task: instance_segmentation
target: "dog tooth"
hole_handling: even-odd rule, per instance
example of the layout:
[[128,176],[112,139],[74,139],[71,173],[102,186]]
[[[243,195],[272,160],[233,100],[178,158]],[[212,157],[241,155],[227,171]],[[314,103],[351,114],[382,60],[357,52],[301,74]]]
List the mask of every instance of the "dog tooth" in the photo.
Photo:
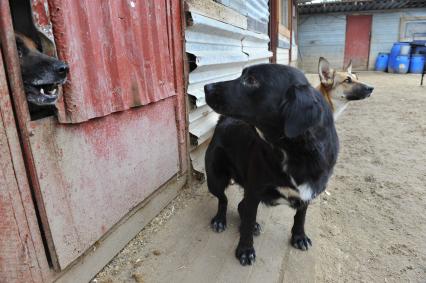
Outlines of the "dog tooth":
[[44,94],[44,89],[42,87],[40,90],[40,93]]
[[55,89],[52,90],[48,92],[52,95],[54,95],[55,94],[57,90]]

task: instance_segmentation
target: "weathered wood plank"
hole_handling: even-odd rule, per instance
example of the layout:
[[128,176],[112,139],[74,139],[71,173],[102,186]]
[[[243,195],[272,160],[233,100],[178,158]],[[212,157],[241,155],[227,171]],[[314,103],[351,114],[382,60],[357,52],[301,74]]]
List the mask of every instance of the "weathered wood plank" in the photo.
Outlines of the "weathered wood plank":
[[217,3],[211,0],[209,1],[189,0],[185,0],[185,10],[188,11],[197,13],[217,20],[223,22],[230,24],[243,29],[247,29],[247,18],[233,10],[223,5]]

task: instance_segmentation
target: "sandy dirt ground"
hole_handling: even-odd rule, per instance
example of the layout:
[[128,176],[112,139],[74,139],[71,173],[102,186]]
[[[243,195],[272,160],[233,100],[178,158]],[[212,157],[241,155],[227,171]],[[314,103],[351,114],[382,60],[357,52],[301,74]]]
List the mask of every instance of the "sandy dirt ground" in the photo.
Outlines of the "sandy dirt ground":
[[426,86],[419,87],[419,75],[398,75],[379,73],[360,73],[360,79],[376,87],[374,93],[368,100],[352,103],[336,123],[341,145],[340,154],[333,179],[328,188],[331,196],[323,195],[320,202],[321,220],[319,227],[318,255],[316,263],[317,273],[316,278],[318,282],[426,282]]
[[[308,211],[308,228],[315,231],[315,247],[305,259],[306,253],[302,255],[290,249],[291,256],[302,260],[292,270],[302,282],[426,282],[426,86],[418,87],[419,76],[409,75],[396,75],[380,73],[360,73],[360,79],[374,86],[375,90],[372,96],[367,100],[352,103],[336,123],[341,145],[339,160],[327,190],[328,194],[323,194],[316,200],[310,216]],[[116,257],[97,276],[92,282],[149,282],[145,265],[158,269],[151,272],[161,272],[162,262],[168,261],[161,246],[155,245],[155,241],[177,227],[179,220],[173,224],[173,220],[203,201],[210,203],[216,201],[209,197],[204,185],[186,189],[157,217]],[[314,268],[304,270],[303,261],[314,262]],[[315,274],[309,276],[303,275],[308,271]],[[204,230],[210,230],[206,224]]]

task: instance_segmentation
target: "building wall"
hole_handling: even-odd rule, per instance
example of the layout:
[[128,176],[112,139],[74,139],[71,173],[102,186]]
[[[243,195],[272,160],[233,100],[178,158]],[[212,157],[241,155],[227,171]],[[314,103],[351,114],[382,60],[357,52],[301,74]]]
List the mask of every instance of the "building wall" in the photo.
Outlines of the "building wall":
[[345,44],[346,16],[342,14],[337,15],[323,14],[317,14],[313,15],[301,15],[299,19],[298,33],[299,43],[299,67],[308,72],[317,72],[318,60],[320,56],[325,57],[334,66],[341,68],[343,65]]
[[[327,58],[330,63],[337,68],[343,68],[345,46],[346,28],[346,14],[340,13],[332,14],[321,14],[301,15],[299,22],[299,45],[300,51],[299,66],[307,72],[316,72],[317,68],[318,60],[320,56]],[[403,10],[378,12],[376,11],[357,13],[351,14],[368,14],[373,15],[369,61],[369,70],[374,69],[375,61],[379,52],[390,52],[393,43],[399,40],[400,21],[401,17],[417,16],[426,16],[426,9],[407,9]]]
[[408,9],[394,12],[384,13],[375,13],[373,16],[372,30],[370,50],[369,67],[370,70],[373,70],[377,56],[379,52],[390,52],[392,47],[393,43],[399,41],[400,21],[401,17],[405,17],[420,16],[426,17],[426,8],[424,9]]

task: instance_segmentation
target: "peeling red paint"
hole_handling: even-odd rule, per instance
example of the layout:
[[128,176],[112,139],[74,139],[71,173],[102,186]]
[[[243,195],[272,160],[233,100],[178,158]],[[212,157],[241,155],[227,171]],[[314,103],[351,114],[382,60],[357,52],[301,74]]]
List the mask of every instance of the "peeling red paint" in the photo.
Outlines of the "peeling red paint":
[[168,20],[170,6],[164,1],[133,1],[134,5],[130,5],[128,1],[106,1],[102,0],[82,1],[72,1],[50,0],[51,20],[59,57],[70,64],[69,82],[64,87],[63,105],[59,106],[59,120],[64,123],[72,123],[81,122],[138,106],[146,105],[177,94],[174,87],[173,58],[173,52],[169,48],[168,28],[172,21]]
[[31,3],[33,12],[33,16],[36,23],[41,27],[50,27],[49,14],[48,4],[47,0],[32,0]]
[[[13,68],[14,81],[11,85],[15,99],[15,106],[31,179],[55,270],[63,269],[85,251],[134,207],[171,178],[177,174],[186,172],[187,165],[185,95],[183,87],[182,34],[180,7],[179,1],[135,1],[136,7],[129,7],[127,1],[117,2],[99,0],[87,1],[33,0],[34,17],[39,26],[49,28],[51,18],[60,57],[71,64],[71,72],[65,93],[65,98],[59,106],[59,121],[64,122],[84,122],[76,124],[59,124],[55,117],[34,121],[29,121],[22,85],[18,79],[19,68]],[[2,27],[9,25],[1,39],[6,41],[6,57],[17,58],[13,51],[10,23],[0,20]],[[50,4],[51,16],[46,9],[46,2]],[[8,59],[9,65],[17,65],[15,61]],[[3,9],[2,16],[9,14]],[[25,201],[29,203],[32,199],[27,197]],[[16,125],[12,118],[9,123]],[[20,250],[29,252],[26,247]]]
[[[80,255],[135,206],[179,171],[178,136],[175,114],[175,96],[158,102],[75,125],[59,124],[49,118],[33,122],[36,128],[30,142],[33,148],[41,147],[33,152],[50,228],[60,266],[63,268]],[[55,153],[62,151],[61,156]]]

